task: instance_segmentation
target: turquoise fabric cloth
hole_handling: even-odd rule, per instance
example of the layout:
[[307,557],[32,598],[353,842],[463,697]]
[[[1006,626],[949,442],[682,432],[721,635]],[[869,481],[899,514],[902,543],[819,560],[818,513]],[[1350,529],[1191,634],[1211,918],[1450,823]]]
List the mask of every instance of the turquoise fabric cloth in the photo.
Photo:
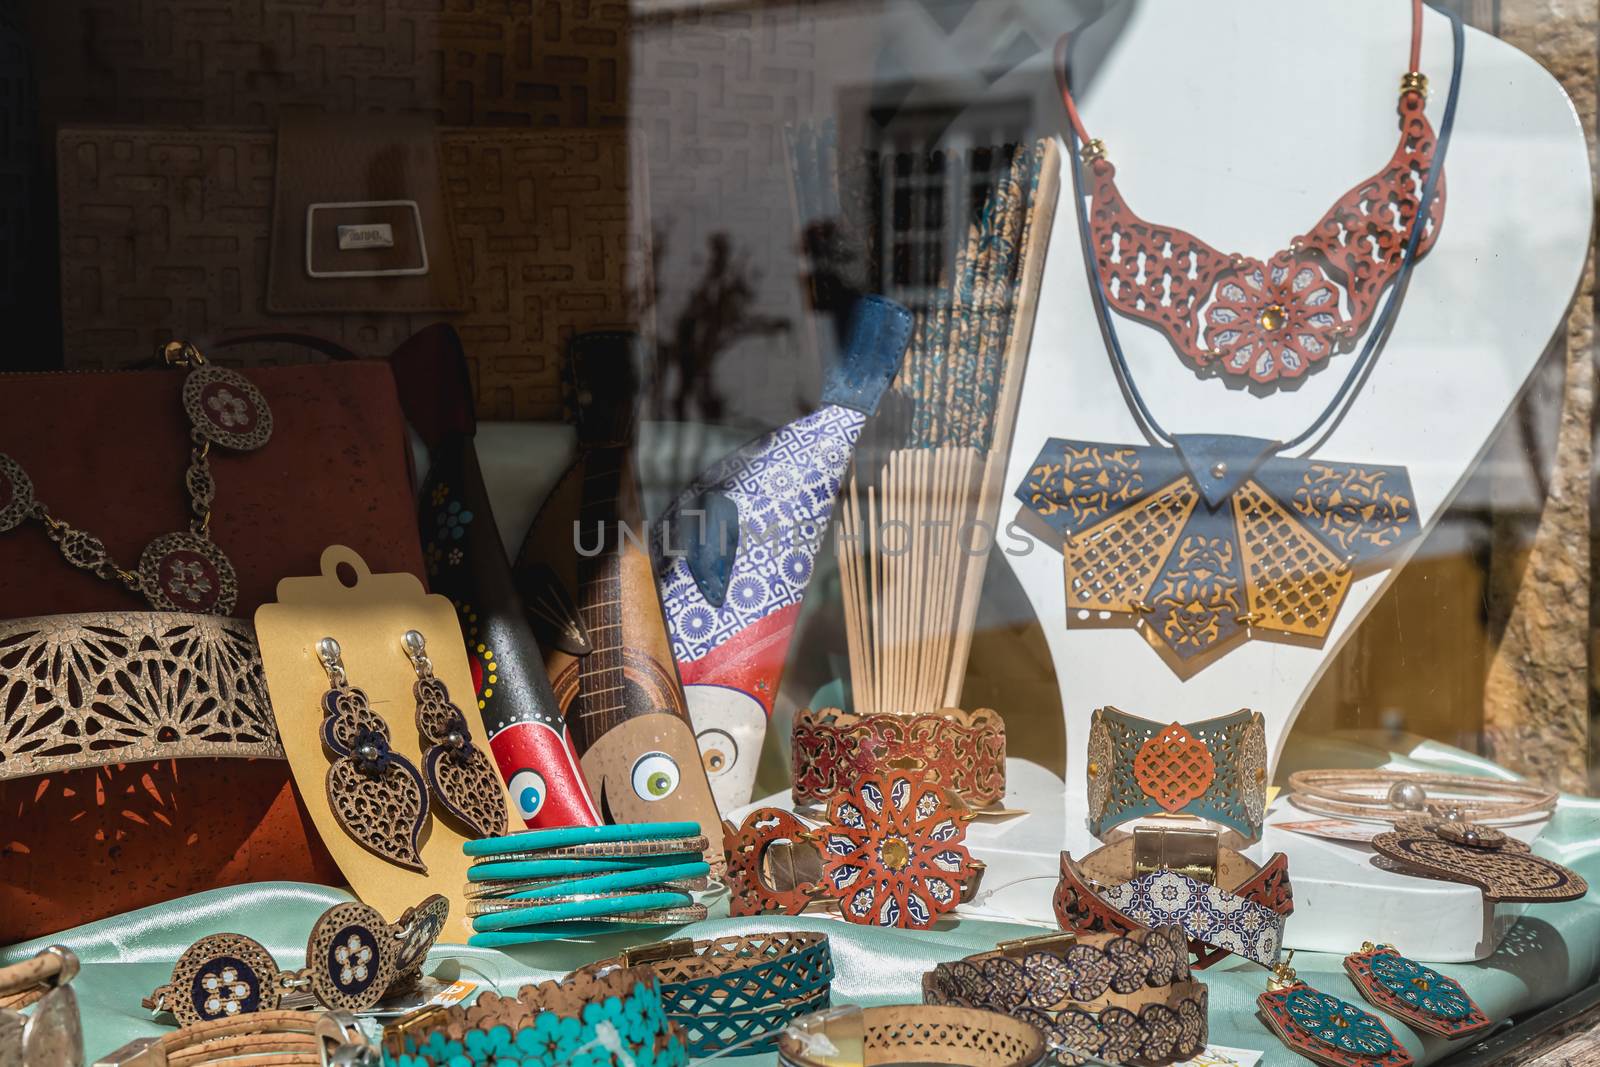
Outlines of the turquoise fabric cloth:
[[[82,1006],[89,1062],[133,1038],[164,1031],[139,1004],[141,997],[168,979],[175,958],[198,937],[227,930],[257,938],[285,968],[301,967],[309,928],[324,909],[350,896],[338,889],[290,883],[263,883],[212,891],[88,924],[61,934],[0,950],[0,964],[28,957],[48,943],[66,944],[79,954],[84,966],[74,986]],[[710,920],[684,928],[649,931],[649,939],[808,929],[829,933],[836,967],[834,1002],[872,1005],[919,1001],[921,975],[935,964],[992,947],[999,940],[1038,932],[1036,928],[973,920],[948,921],[929,931],[882,930],[818,917],[727,918],[725,904],[717,905]],[[1550,1004],[1594,983],[1600,973],[1600,893],[1577,902],[1532,907],[1490,959],[1467,965],[1437,965],[1435,969],[1458,980],[1491,1018],[1503,1019]],[[438,945],[429,958],[428,971],[446,980],[462,977],[509,994],[524,983],[555,978],[643,939],[638,932],[500,950]],[[1211,1043],[1266,1051],[1266,1066],[1304,1062],[1284,1049],[1256,1017],[1254,999],[1264,987],[1264,970],[1235,960],[1202,973],[1210,989]],[[1565,798],[1535,851],[1570,866],[1600,886],[1600,800]],[[1302,978],[1317,989],[1367,1006],[1343,972],[1341,955],[1296,955],[1294,963]],[[1505,775],[1492,765],[1443,746],[1423,745],[1410,753],[1419,766]],[[1432,1062],[1454,1049],[1441,1039],[1421,1037],[1396,1020],[1377,1011],[1420,1063]],[[736,1061],[760,1067],[776,1062],[766,1054]]]

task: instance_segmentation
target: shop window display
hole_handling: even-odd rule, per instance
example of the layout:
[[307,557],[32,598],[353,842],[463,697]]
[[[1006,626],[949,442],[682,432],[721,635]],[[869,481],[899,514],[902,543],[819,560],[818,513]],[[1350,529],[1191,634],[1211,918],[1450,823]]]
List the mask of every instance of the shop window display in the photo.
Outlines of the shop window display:
[[1077,1063],[1389,1066],[1579,1058],[1600,1044],[1594,914],[1593,220],[1600,17],[1546,0],[1322,0],[792,3],[787,0],[24,0],[0,13],[0,279],[13,342],[0,375],[0,1064],[230,1063],[390,1065]]

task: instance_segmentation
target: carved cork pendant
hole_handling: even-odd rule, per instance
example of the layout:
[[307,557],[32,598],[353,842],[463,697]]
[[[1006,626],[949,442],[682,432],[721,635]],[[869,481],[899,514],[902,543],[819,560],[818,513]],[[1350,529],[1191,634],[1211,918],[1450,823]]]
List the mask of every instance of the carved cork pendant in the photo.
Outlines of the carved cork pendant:
[[1491,827],[1467,823],[1408,820],[1398,823],[1394,831],[1378,835],[1372,843],[1376,851],[1399,866],[1405,874],[1478,886],[1489,901],[1504,902],[1553,903],[1581,899],[1588,891],[1587,881],[1571,869],[1534,855],[1524,843]]
[[402,640],[419,678],[413,688],[416,705],[416,725],[426,747],[422,766],[433,796],[450,816],[480,838],[505,834],[508,818],[498,770],[486,754],[473,744],[463,713],[452,701],[445,684],[434,675],[421,633],[411,629]]
[[427,873],[418,848],[418,839],[427,815],[427,791],[421,774],[409,760],[391,748],[387,722],[370,708],[365,692],[349,686],[339,659],[338,643],[326,637],[318,643],[318,654],[330,675],[331,686],[324,696],[321,738],[326,749],[336,757],[327,774],[326,787],[330,808],[342,830],[365,848],[393,864]]

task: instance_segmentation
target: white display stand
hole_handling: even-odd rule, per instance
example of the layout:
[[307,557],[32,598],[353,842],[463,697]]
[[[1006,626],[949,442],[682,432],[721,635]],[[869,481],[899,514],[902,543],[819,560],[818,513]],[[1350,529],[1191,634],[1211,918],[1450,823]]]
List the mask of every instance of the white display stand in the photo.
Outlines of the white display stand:
[[[1267,258],[1314,224],[1346,189],[1377,170],[1395,149],[1398,80],[1407,65],[1411,6],[1403,0],[1125,0],[1080,34],[1073,51],[1076,97],[1090,135],[1104,140],[1128,206],[1151,222],[1183,227],[1218,248]],[[1459,111],[1446,163],[1448,201],[1441,236],[1416,270],[1389,342],[1349,412],[1314,450],[1321,458],[1407,467],[1424,533],[1434,525],[1510,411],[1570,305],[1584,262],[1592,218],[1589,162],[1580,121],[1557,81],[1529,57],[1494,37],[1468,29]],[[1397,570],[1370,575],[1353,584],[1327,641],[1319,648],[1249,641],[1184,681],[1132,629],[1068,628],[1059,545],[1036,541],[1029,555],[1006,555],[1042,624],[1061,688],[1069,751],[1064,797],[1022,820],[974,829],[974,836],[1053,872],[1059,846],[1086,852],[1085,749],[1089,714],[1104,703],[1151,719],[1194,721],[1249,707],[1263,712],[1273,761],[1301,707],[1335,653]],[[1275,832],[1260,847],[1288,852],[1298,908],[1288,927],[1289,946],[1344,952],[1388,931],[1414,957],[1441,962],[1487,955],[1512,912],[1486,913],[1475,890],[1389,874],[1371,866],[1371,851]],[[1006,484],[1014,490],[1049,436],[1133,444],[1145,443],[1121,393],[1095,316],[1075,214],[1066,201],[1057,212]],[[1345,352],[1294,390],[1263,398],[1192,374],[1158,331],[1119,314],[1115,322],[1133,374],[1152,411],[1171,433],[1210,432],[1288,439],[1325,407],[1356,357]],[[1431,81],[1430,121],[1440,123],[1452,64],[1449,20],[1428,9],[1420,65]],[[1019,504],[1008,497],[1000,521],[1016,518]],[[1450,670],[1450,663],[1417,664],[1417,670]]]

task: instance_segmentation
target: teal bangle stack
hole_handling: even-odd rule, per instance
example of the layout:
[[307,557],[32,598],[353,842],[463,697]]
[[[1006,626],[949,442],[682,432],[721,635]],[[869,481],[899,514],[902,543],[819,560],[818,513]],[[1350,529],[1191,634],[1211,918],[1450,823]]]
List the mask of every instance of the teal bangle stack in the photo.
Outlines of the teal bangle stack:
[[705,918],[705,907],[696,903],[691,892],[705,887],[710,869],[703,853],[707,843],[696,823],[675,822],[539,830],[465,842],[463,851],[474,858],[466,891],[474,932],[468,943],[480,947],[500,947],[597,934],[631,926],[687,923]]

